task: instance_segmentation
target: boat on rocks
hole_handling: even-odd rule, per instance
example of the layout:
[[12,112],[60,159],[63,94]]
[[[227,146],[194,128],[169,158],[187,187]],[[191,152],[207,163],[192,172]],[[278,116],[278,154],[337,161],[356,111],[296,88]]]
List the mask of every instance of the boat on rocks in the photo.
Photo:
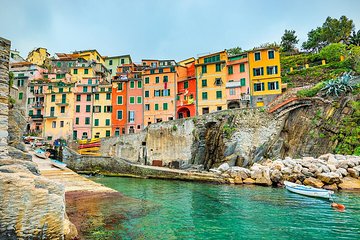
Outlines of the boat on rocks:
[[35,156],[36,156],[43,159],[47,159],[50,155],[50,153],[41,149],[36,149],[34,152]]
[[316,197],[330,199],[332,198],[332,194],[334,194],[334,192],[329,190],[314,188],[315,187],[306,186],[290,182],[286,181],[284,181],[285,186],[288,191],[299,194],[312,197]]
[[64,169],[66,168],[67,164],[64,163],[56,160],[54,159],[49,158],[51,162],[51,165],[58,168],[63,170]]

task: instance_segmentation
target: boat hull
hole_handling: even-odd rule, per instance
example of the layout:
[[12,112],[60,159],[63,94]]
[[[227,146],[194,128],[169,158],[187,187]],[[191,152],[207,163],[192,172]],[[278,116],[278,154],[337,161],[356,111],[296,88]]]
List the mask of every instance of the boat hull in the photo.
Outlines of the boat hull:
[[307,196],[312,197],[324,198],[328,199],[332,197],[331,196],[335,192],[322,189],[319,189],[307,186],[297,184],[285,181],[284,183],[287,190],[291,192]]
[[83,144],[79,145],[79,149],[82,149],[95,147],[99,147],[102,145],[99,143],[91,143],[89,144]]
[[56,167],[60,169],[65,169],[67,165],[64,163],[56,160],[50,159],[51,163],[51,165]]

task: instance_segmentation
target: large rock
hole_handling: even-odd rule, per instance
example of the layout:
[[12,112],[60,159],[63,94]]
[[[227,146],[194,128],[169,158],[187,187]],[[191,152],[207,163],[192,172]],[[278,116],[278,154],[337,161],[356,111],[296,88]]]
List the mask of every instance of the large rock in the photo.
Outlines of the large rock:
[[252,178],[248,178],[242,181],[244,182],[242,183],[247,184],[255,184],[255,180],[252,179]]
[[237,184],[242,184],[243,182],[241,176],[235,176],[234,179],[234,183]]
[[9,156],[16,159],[20,159],[28,161],[32,161],[32,157],[31,155],[20,150],[14,147],[8,146],[8,148]]
[[35,175],[40,175],[40,172],[37,165],[33,162],[20,160],[18,159],[14,159],[8,158],[10,159],[2,159],[0,162],[0,166],[9,165],[21,165],[25,167],[32,173]]
[[222,164],[218,167],[218,169],[219,171],[224,172],[228,170],[229,170],[230,167],[228,163],[224,163]]
[[306,178],[303,183],[305,184],[303,185],[307,185],[318,188],[322,188],[324,185],[324,184],[321,180],[311,177],[307,178]]
[[243,179],[245,179],[251,176],[251,173],[249,169],[241,167],[235,166],[233,167],[229,167],[231,168],[227,171],[229,172],[231,176],[239,176]]
[[325,189],[334,191],[338,189],[337,185],[338,184],[334,183],[330,185],[324,185],[323,188]]
[[270,178],[272,182],[277,183],[281,182],[283,178],[281,171],[280,171],[277,169],[276,169],[272,171],[271,174]]
[[344,177],[338,185],[338,186],[340,189],[349,190],[359,190],[360,188],[360,180],[355,178],[349,177]]
[[267,167],[263,167],[258,171],[254,171],[254,174],[252,174],[252,178],[255,179],[255,183],[259,185],[265,185],[269,186],[273,184],[272,183],[270,176],[270,169]]
[[336,174],[337,172],[340,176],[344,176],[344,177],[348,175],[348,173],[346,169],[342,168],[338,168],[336,171]]
[[358,178],[359,176],[359,171],[357,169],[353,168],[348,168],[347,170],[350,176],[354,178]]
[[317,175],[317,178],[323,182],[329,185],[331,185],[331,184],[340,182],[340,178],[339,174],[333,172],[330,172],[326,173],[322,173]]

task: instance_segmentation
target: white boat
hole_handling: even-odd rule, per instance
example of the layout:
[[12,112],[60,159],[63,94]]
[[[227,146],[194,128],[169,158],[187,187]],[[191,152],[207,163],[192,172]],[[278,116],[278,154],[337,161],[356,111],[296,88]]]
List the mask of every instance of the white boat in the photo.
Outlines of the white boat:
[[43,159],[47,159],[50,155],[50,153],[42,150],[43,149],[36,149],[34,152],[35,156],[36,156]]
[[315,188],[313,187],[301,185],[286,181],[284,181],[284,182],[286,189],[290,191],[291,192],[307,196],[314,197],[325,198],[330,199],[333,193],[335,192],[327,190]]
[[50,159],[51,163],[51,165],[52,165],[60,169],[65,169],[67,165],[65,163],[52,159]]

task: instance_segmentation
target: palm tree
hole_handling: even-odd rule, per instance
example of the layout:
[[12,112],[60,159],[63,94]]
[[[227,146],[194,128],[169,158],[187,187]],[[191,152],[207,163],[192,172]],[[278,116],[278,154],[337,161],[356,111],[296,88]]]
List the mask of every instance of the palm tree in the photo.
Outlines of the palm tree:
[[351,36],[350,37],[350,44],[357,46],[360,46],[360,30],[358,30],[357,33],[354,31],[353,31]]

